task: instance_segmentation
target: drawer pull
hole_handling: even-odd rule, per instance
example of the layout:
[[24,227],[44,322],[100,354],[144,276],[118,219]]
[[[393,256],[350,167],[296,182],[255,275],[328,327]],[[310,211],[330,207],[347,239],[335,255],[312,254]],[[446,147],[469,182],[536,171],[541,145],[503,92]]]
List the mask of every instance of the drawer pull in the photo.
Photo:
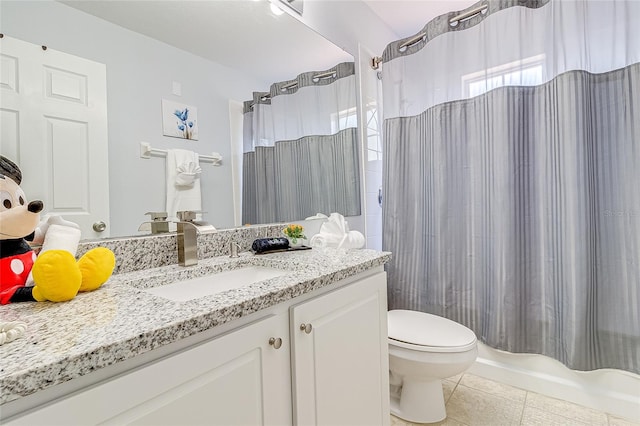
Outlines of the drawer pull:
[[300,325],[300,330],[304,331],[306,334],[310,334],[312,330],[312,325],[310,324],[304,324],[304,323]]
[[273,346],[275,349],[279,349],[282,345],[282,340],[281,338],[277,338],[271,337],[269,340],[269,345]]

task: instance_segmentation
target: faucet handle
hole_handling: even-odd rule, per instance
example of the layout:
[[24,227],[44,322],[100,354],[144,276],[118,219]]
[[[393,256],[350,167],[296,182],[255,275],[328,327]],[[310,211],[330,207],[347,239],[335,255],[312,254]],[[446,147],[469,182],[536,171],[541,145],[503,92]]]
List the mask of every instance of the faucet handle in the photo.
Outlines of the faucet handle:
[[168,215],[168,213],[166,212],[146,212],[145,215],[150,215],[152,221],[164,221],[167,219]]
[[177,211],[176,214],[177,218],[178,217],[179,221],[193,221],[196,219],[196,215],[198,214],[207,213],[206,211],[198,210],[188,210],[186,211]]
[[187,221],[191,221],[195,220],[196,216],[196,212],[194,211],[179,211],[176,213],[179,220],[180,221],[186,222]]
[[238,249],[240,249],[241,248],[239,244],[231,239],[229,241],[229,257],[231,258],[235,258],[239,257],[238,253]]

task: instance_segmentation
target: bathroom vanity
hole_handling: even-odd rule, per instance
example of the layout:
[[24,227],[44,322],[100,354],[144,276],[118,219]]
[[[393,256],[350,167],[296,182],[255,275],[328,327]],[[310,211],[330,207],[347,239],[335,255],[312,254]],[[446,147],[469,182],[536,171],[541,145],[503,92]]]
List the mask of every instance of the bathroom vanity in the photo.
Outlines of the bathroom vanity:
[[[100,289],[63,304],[18,304],[5,306],[4,319],[21,320],[29,324],[25,337],[0,347],[1,418],[3,424],[257,424],[389,424],[386,276],[382,268],[391,255],[370,250],[315,249],[301,252],[254,255],[246,253],[235,259],[223,256],[202,260],[190,269],[173,265],[115,275]],[[270,268],[285,271],[281,275],[180,302],[154,293],[155,289],[178,282],[195,281],[245,268]]]

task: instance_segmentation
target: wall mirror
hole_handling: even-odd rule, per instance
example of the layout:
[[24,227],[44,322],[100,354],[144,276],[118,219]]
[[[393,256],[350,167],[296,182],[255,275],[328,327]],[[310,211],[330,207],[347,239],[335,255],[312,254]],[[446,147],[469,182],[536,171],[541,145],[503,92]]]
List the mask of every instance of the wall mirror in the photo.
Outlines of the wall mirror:
[[[234,227],[241,216],[234,198],[242,195],[234,189],[234,175],[241,174],[242,141],[236,151],[230,141],[242,134],[242,103],[257,90],[269,90],[271,83],[289,80],[304,72],[329,69],[339,63],[353,61],[353,57],[322,37],[287,13],[276,14],[268,0],[186,1],[4,1],[0,2],[0,23],[4,37],[0,42],[2,57],[2,91],[6,89],[5,80],[17,68],[14,55],[5,50],[7,39],[16,39],[37,47],[33,57],[61,52],[102,65],[106,102],[105,142],[108,147],[103,156],[104,167],[97,163],[85,169],[74,166],[73,155],[88,155],[84,133],[77,131],[85,118],[51,118],[59,109],[43,113],[49,120],[42,135],[44,149],[21,147],[28,123],[21,123],[6,105],[2,104],[2,155],[14,154],[21,165],[31,163],[38,173],[25,174],[23,185],[32,185],[27,194],[30,199],[41,198],[37,189],[49,184],[60,195],[68,188],[82,188],[77,197],[45,199],[45,209],[79,222],[89,201],[108,199],[107,211],[100,212],[107,228],[103,233],[82,231],[84,239],[141,235],[137,227],[148,218],[145,212],[166,210],[166,166],[163,158],[142,159],[140,155],[140,141],[159,149],[181,148],[207,155],[217,151],[223,158],[221,166],[201,163],[202,216],[219,229]],[[81,72],[66,72],[64,67],[48,66],[49,97],[73,101],[85,99],[85,105],[93,106],[91,97],[97,90],[83,79]],[[163,136],[162,100],[197,108],[198,130],[197,140]],[[107,184],[102,191],[92,191],[84,184],[105,167]],[[57,171],[38,162],[58,161]],[[13,147],[8,142],[11,138],[20,139]],[[73,207],[81,213],[72,215]],[[52,179],[58,173],[64,178]],[[80,134],[80,138],[66,137]]]

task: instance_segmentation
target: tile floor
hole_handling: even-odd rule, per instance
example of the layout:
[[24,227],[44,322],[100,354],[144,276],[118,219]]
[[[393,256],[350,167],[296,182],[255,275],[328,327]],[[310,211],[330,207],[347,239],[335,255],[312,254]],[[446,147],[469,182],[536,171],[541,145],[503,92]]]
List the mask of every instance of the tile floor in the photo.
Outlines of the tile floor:
[[[465,373],[443,381],[443,388],[446,406],[447,418],[443,421],[429,425],[456,426],[473,426],[477,425],[488,426],[516,425],[531,426],[581,426],[586,425],[609,426],[640,426],[640,424],[616,417],[612,415],[575,404],[534,393]],[[415,424],[391,416],[391,426],[411,426]]]

